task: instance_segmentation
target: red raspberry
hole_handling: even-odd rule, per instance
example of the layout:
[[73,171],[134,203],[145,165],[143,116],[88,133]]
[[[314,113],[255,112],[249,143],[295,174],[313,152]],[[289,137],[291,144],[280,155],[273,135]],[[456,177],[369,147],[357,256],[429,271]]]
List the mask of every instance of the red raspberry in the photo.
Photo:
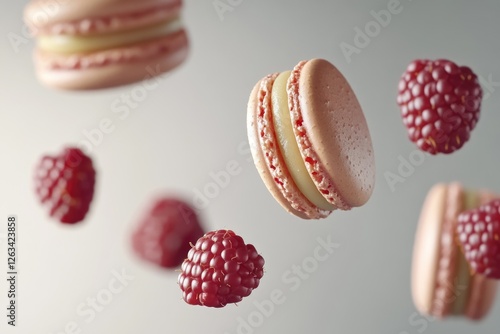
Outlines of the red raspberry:
[[496,199],[476,209],[465,212],[459,215],[457,230],[459,239],[466,258],[470,265],[472,270],[489,278],[500,279],[500,199]]
[[422,150],[432,154],[441,153],[449,154],[460,148],[469,140],[471,131],[475,128],[479,118],[482,96],[482,90],[477,77],[470,68],[463,66],[458,66],[453,62],[441,59],[436,61],[426,60],[415,60],[408,66],[399,83],[399,93],[397,97],[397,102],[402,112],[403,122],[408,130],[410,140],[415,143]]
[[181,265],[191,247],[191,243],[193,243],[204,234],[195,211],[186,203],[178,199],[165,197],[157,200],[141,221],[137,229],[132,236],[132,246],[135,252],[143,259],[164,268],[175,268]]
[[253,245],[244,243],[243,239],[230,230],[218,230],[206,234],[196,242],[189,252],[187,258],[182,265],[182,272],[177,279],[183,293],[183,299],[190,305],[201,305],[209,307],[223,307],[229,303],[237,303],[247,296],[258,286],[263,274],[264,259],[257,252]]
[[62,223],[73,224],[82,221],[87,213],[93,197],[95,181],[95,171],[91,159],[84,154],[80,149],[68,147],[64,149],[60,155],[54,156],[43,156],[36,169],[35,178],[36,192],[41,202],[49,207],[50,216],[56,218]]

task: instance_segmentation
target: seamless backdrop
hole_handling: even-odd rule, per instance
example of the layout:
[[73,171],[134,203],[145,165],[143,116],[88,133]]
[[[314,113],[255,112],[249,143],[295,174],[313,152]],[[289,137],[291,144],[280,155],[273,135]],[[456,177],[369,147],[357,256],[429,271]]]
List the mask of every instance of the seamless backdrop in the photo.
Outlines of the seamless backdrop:
[[[273,0],[186,0],[183,16],[191,41],[190,57],[180,68],[160,78],[160,84],[125,113],[115,113],[113,107],[127,94],[133,94],[135,85],[95,92],[57,92],[38,85],[30,56],[35,42],[25,32],[21,18],[25,1],[1,2],[0,16],[0,277],[0,333],[46,334],[75,333],[212,333],[216,334],[253,333],[353,333],[415,334],[420,333],[498,333],[500,310],[498,301],[488,317],[479,324],[455,317],[443,322],[418,316],[410,296],[410,274],[413,239],[422,201],[433,183],[459,180],[472,189],[484,187],[500,192],[499,165],[500,48],[498,42],[500,3],[496,0],[405,0],[321,1]],[[267,191],[252,164],[246,140],[246,104],[251,88],[264,75],[290,69],[302,59],[327,58],[341,70],[352,85],[365,112],[373,140],[377,166],[377,181],[373,196],[367,205],[349,212],[336,212],[323,221],[302,221],[284,212]],[[192,202],[196,196],[199,212],[208,229],[231,228],[255,245],[266,260],[266,271],[260,287],[240,303],[220,309],[192,307],[183,302],[176,282],[177,274],[158,270],[137,260],[130,251],[129,234],[143,210],[157,193],[177,194]],[[417,164],[403,171],[402,162],[418,155],[415,147],[408,139],[395,101],[398,81],[407,64],[415,58],[447,58],[469,66],[481,77],[485,94],[481,118],[468,144],[450,156],[427,156]],[[89,146],[98,172],[96,195],[88,217],[82,225],[67,227],[48,219],[45,210],[38,205],[33,190],[33,167],[42,154],[58,152],[64,145],[81,143],[106,118],[113,125]],[[6,309],[5,250],[6,216],[16,214],[19,221],[18,327],[7,326]],[[230,181],[207,195],[206,185],[234,159],[240,168]],[[389,173],[398,174],[400,183],[387,183]],[[322,260],[314,258],[317,247],[323,247]],[[382,9],[392,13],[390,18],[378,15]],[[359,36],[367,29],[367,39]]]

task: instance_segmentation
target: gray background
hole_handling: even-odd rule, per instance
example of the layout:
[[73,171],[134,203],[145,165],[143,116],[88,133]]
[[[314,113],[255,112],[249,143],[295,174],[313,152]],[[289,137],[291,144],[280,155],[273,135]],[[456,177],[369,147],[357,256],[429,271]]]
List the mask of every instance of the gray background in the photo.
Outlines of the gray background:
[[[408,138],[395,102],[398,80],[408,63],[415,58],[448,58],[471,67],[479,76],[500,82],[498,35],[500,7],[499,1],[461,1],[401,0],[401,12],[348,62],[340,48],[342,41],[354,45],[355,28],[373,21],[370,11],[387,9],[388,1],[290,1],[243,0],[220,19],[211,1],[186,0],[183,17],[190,34],[191,52],[188,61],[176,71],[162,77],[162,82],[123,120],[110,107],[123,94],[130,94],[137,85],[89,93],[54,92],[37,84],[30,57],[34,42],[28,38],[15,50],[7,37],[22,34],[22,9],[26,1],[1,2],[0,143],[0,221],[15,213],[19,220],[19,309],[17,329],[7,328],[5,315],[0,315],[0,333],[63,333],[67,323],[75,322],[83,333],[298,333],[498,333],[500,308],[498,301],[487,319],[477,324],[457,317],[442,322],[417,316],[410,296],[410,274],[413,239],[421,204],[429,188],[437,182],[459,180],[471,188],[487,187],[500,192],[498,140],[500,86],[486,85],[481,118],[468,143],[461,150],[449,156],[426,157],[424,161],[391,190],[384,176],[387,172],[398,173],[399,160],[417,152]],[[377,185],[369,204],[349,212],[337,212],[322,221],[302,221],[284,212],[263,186],[246,149],[246,103],[252,86],[266,74],[291,69],[299,60],[322,57],[334,63],[350,81],[364,109],[374,143],[377,166]],[[266,272],[260,287],[241,303],[220,309],[192,307],[183,302],[176,281],[177,274],[159,270],[137,260],[130,251],[128,238],[143,210],[156,193],[178,194],[192,201],[195,189],[202,190],[212,180],[210,174],[220,171],[234,159],[242,170],[199,212],[208,229],[231,228],[257,247],[266,260]],[[65,145],[85,140],[84,132],[96,128],[103,119],[110,119],[114,127],[91,152],[99,174],[95,199],[85,224],[68,228],[50,220],[33,195],[33,167],[43,153],[56,153]],[[282,279],[294,265],[299,265],[314,253],[319,237],[329,237],[341,246],[296,288]],[[90,321],[76,312],[78,306],[90,297],[102,296],[115,271],[124,270],[135,278]],[[254,302],[263,303],[278,288],[286,299],[250,331],[238,330],[240,319],[258,319]],[[6,281],[0,278],[0,306],[6,303]],[[1,269],[6,261],[4,239],[0,256]],[[7,232],[3,223],[0,232]]]

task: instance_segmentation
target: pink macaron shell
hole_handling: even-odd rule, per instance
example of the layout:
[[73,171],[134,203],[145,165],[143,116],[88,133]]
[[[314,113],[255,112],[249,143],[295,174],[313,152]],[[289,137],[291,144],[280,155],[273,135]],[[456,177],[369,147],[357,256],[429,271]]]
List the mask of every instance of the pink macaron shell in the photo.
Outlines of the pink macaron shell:
[[[468,302],[465,313],[468,318],[475,320],[479,320],[486,316],[492,308],[496,295],[498,285],[498,281],[493,279],[489,279],[479,274],[473,274],[472,279],[471,288]],[[499,197],[498,195],[486,190],[479,191],[480,203],[482,205],[486,204],[492,200]]]
[[55,24],[67,22],[69,23],[91,18],[103,18],[124,15],[162,8],[169,8],[174,12],[178,12],[182,4],[182,0],[143,0],[139,1],[135,0],[36,0],[31,2],[25,7],[24,14],[24,18],[27,24],[32,27],[35,32]]
[[413,252],[411,283],[412,296],[415,306],[420,313],[425,314],[432,314],[432,307],[434,300],[435,282],[439,267],[439,252],[441,240],[441,228],[446,206],[447,198],[447,185],[443,184],[437,184],[431,188],[427,195],[422,208],[415,237]]
[[307,168],[318,189],[328,201],[337,207],[345,210],[365,204],[373,192],[375,180],[375,162],[373,148],[369,131],[362,109],[355,95],[348,82],[335,66],[323,59],[315,59],[299,63],[292,72],[288,85],[289,101],[294,132]]
[[249,99],[247,114],[247,128],[250,146],[254,162],[261,177],[266,186],[273,196],[281,205],[285,210],[303,219],[317,219],[326,217],[330,212],[318,208],[308,200],[300,191],[295,184],[289,172],[278,148],[278,144],[272,121],[272,113],[271,94],[272,86],[278,74],[268,75],[254,86]]
[[100,89],[124,85],[150,78],[174,69],[186,60],[189,52],[189,44],[185,29],[168,36],[139,44],[81,55],[72,55],[64,56],[43,53],[39,51],[35,52],[35,61],[39,80],[47,86],[60,89],[73,90],[79,90]]

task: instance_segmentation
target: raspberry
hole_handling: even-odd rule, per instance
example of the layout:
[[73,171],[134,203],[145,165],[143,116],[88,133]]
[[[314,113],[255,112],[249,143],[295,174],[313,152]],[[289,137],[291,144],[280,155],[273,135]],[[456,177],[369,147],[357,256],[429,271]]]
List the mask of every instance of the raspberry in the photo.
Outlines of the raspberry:
[[177,279],[183,293],[183,298],[188,304],[220,308],[229,303],[236,303],[241,301],[243,297],[249,296],[253,289],[257,288],[263,275],[264,258],[257,253],[253,245],[244,243],[243,239],[230,230],[218,230],[206,234],[196,242],[189,252],[181,267],[182,272]]
[[175,268],[181,265],[191,247],[190,243],[193,243],[204,234],[195,211],[186,203],[180,200],[174,198],[164,197],[155,201],[153,205],[143,218],[132,236],[132,246],[135,252],[143,259],[164,268]]
[[36,194],[41,202],[49,207],[50,216],[57,219],[62,223],[73,224],[82,221],[86,215],[93,197],[95,181],[95,171],[91,159],[85,155],[82,151],[76,148],[69,147],[64,149],[62,153],[56,156],[43,156],[36,169],[35,178]]
[[459,215],[457,229],[459,239],[466,258],[470,265],[472,270],[489,278],[500,279],[500,199],[496,199],[476,209],[465,212]]
[[432,154],[442,153],[449,154],[459,149],[469,140],[471,131],[475,128],[479,118],[482,96],[482,90],[477,77],[470,68],[463,66],[458,66],[453,62],[441,59],[436,61],[426,60],[415,60],[408,66],[399,83],[399,93],[397,97],[397,102],[401,109],[403,121],[408,130],[409,138],[422,150]]

